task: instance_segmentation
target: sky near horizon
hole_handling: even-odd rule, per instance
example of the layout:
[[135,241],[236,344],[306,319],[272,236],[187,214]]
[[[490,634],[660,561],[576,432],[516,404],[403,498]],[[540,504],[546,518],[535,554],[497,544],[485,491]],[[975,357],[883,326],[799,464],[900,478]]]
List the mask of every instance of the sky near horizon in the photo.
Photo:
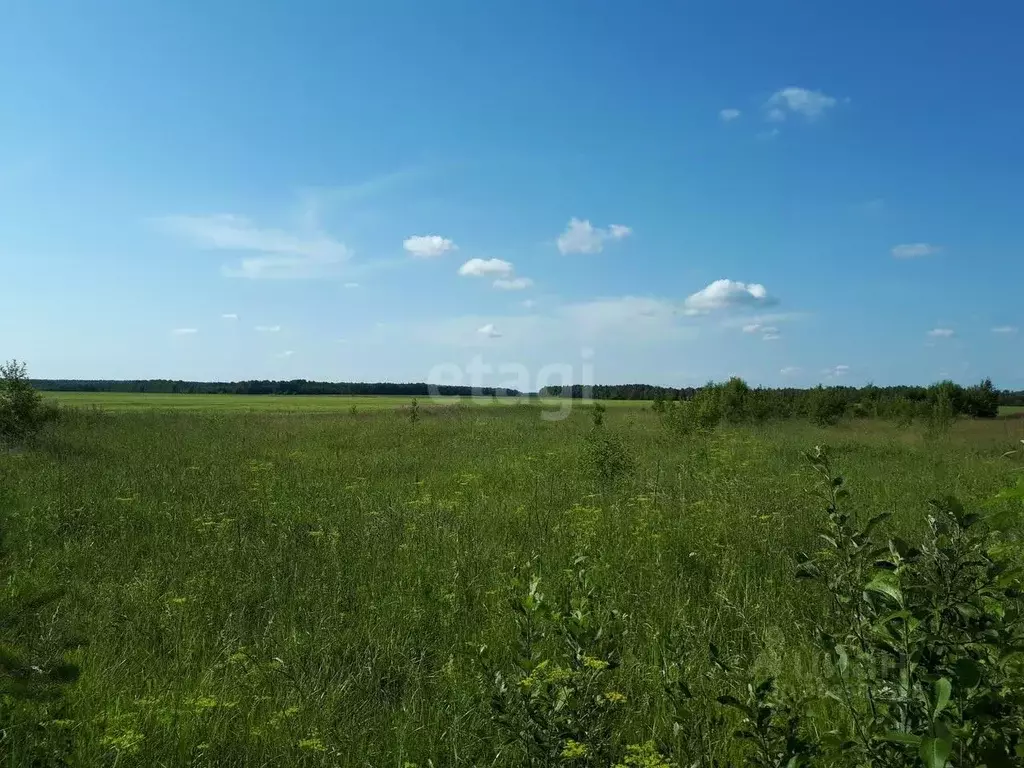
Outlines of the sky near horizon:
[[5,3],[0,24],[0,357],[23,359],[37,378],[311,379],[457,382],[459,371],[486,370],[479,383],[535,389],[556,365],[576,380],[689,386],[738,374],[756,385],[973,382],[989,375],[999,388],[1024,389],[1024,103],[1019,100],[1024,5],[910,2],[612,2],[605,0],[299,2],[39,0]]

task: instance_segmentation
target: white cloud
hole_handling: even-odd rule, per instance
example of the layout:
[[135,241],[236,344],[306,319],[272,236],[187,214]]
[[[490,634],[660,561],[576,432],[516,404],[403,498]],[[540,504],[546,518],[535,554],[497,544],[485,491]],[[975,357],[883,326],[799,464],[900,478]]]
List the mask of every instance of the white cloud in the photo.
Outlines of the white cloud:
[[[746,314],[734,315],[724,315],[720,321],[721,327],[742,329],[747,333],[755,333],[775,324],[791,322],[806,319],[809,314],[804,312],[767,312],[751,316]],[[745,330],[751,326],[757,326],[751,330]]]
[[727,108],[720,110],[719,115],[720,119],[724,122],[729,122],[739,118],[742,112],[738,109],[732,108]]
[[998,326],[991,329],[991,333],[1004,334],[1013,334],[1017,332],[1019,328],[1012,326]]
[[293,232],[280,229],[259,227],[245,217],[231,214],[217,214],[204,216],[170,216],[157,220],[161,228],[187,240],[202,249],[257,253],[262,255],[242,259],[238,266],[225,268],[224,273],[229,276],[253,279],[296,279],[321,277],[330,272],[331,268],[349,259],[352,253],[344,244],[322,233]]
[[280,325],[268,326],[261,325],[255,327],[256,332],[274,333],[278,332],[282,329]]
[[770,341],[777,340],[781,338],[777,328],[764,328],[763,333],[762,340],[766,341]]
[[828,378],[838,378],[844,376],[849,372],[850,368],[848,365],[840,364],[831,368],[825,369],[822,373]]
[[286,351],[281,352],[278,356],[282,358],[286,358],[290,357],[294,355],[294,351],[290,350],[286,350]]
[[189,328],[176,328],[171,331],[172,334],[178,336],[193,335],[198,333],[198,328]]
[[558,249],[562,254],[577,253],[584,253],[589,254],[602,252],[605,242],[611,240],[621,240],[632,234],[631,228],[623,225],[612,224],[607,229],[597,228],[592,225],[589,220],[582,220],[572,217],[564,233],[558,237],[557,242]]
[[486,336],[490,338],[497,338],[501,336],[501,333],[496,330],[493,324],[489,323],[479,328],[477,332],[482,335]]
[[344,288],[348,289],[352,289],[360,287],[360,284],[357,282],[347,282],[344,284]]
[[533,285],[533,279],[526,277],[518,277],[514,278],[500,278],[494,281],[493,287],[504,290],[520,290],[528,288]]
[[901,259],[918,258],[937,254],[941,249],[937,246],[925,243],[914,243],[910,244],[902,244],[894,246],[891,250],[891,254],[895,258]]
[[954,336],[955,334],[954,330],[946,328],[936,328],[928,331],[927,336],[935,338],[948,338]]
[[780,374],[784,376],[788,376],[795,375],[799,373],[801,369],[798,367],[792,366],[788,366],[780,369]]
[[765,306],[775,301],[768,295],[764,286],[760,284],[738,282],[727,279],[720,279],[713,282],[700,291],[689,296],[685,302],[685,312],[689,315],[703,314],[716,310],[738,307]]
[[788,112],[796,113],[810,120],[818,118],[827,110],[835,106],[837,101],[834,97],[828,96],[819,91],[813,91],[799,87],[791,86],[778,91],[771,96],[767,103],[768,110],[767,118],[772,121],[784,121]]
[[238,315],[235,313],[222,313],[222,319],[229,320],[238,320]]
[[412,236],[406,239],[403,244],[404,249],[413,256],[419,258],[431,258],[438,257],[450,251],[457,250],[457,246],[452,240],[436,235],[427,235],[423,236]]
[[495,258],[489,259],[473,258],[463,264],[458,270],[458,274],[464,276],[483,277],[494,276],[506,278],[511,276],[513,272],[513,265],[506,261]]

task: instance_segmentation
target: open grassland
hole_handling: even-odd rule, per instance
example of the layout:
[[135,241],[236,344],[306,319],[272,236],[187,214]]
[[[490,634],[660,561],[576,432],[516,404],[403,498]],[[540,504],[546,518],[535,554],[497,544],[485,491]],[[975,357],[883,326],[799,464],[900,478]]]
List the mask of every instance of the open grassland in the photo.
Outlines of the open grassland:
[[[164,409],[233,411],[350,411],[354,406],[357,410],[408,407],[413,398],[409,396],[377,395],[256,395],[91,392],[46,392],[45,398],[64,406],[91,407],[114,411]],[[512,407],[528,404],[548,408],[561,408],[565,401],[555,398],[430,397],[422,396],[416,399],[421,407],[460,405],[478,405]],[[640,407],[651,404],[647,401],[606,401],[612,407]]]
[[[1020,454],[1006,456],[1024,437],[1024,420],[960,421],[941,438],[869,420],[822,430],[801,422],[722,429],[709,437],[672,438],[648,409],[609,409],[603,429],[620,441],[627,461],[604,481],[586,448],[591,412],[579,407],[564,421],[543,421],[536,407],[426,408],[414,422],[406,410],[361,407],[366,398],[271,398],[254,413],[235,413],[236,397],[193,396],[211,406],[170,411],[139,407],[140,395],[94,397],[108,410],[75,410],[33,450],[0,456],[0,508],[11,573],[7,590],[65,588],[61,601],[16,625],[25,641],[41,652],[72,633],[88,641],[71,655],[82,668],[58,726],[75,764],[131,766],[391,766],[522,765],[496,736],[481,655],[501,666],[517,646],[509,600],[536,575],[542,592],[555,598],[583,565],[594,588],[592,600],[622,611],[621,666],[613,671],[616,728],[625,744],[657,739],[681,766],[726,757],[729,726],[718,720],[715,685],[707,681],[709,643],[778,677],[780,685],[815,690],[817,658],[809,652],[808,622],[823,608],[821,591],[793,578],[795,553],[814,548],[820,508],[800,452],[827,441],[851,492],[850,509],[859,515],[891,510],[891,530],[911,535],[925,527],[927,498],[954,493],[970,504],[988,499],[1021,468]],[[670,655],[682,665],[695,693],[683,727],[675,731],[660,672]],[[5,744],[10,765],[26,764],[30,740],[19,732]],[[178,403],[177,396],[141,396],[146,404]],[[276,413],[281,400],[310,411]]]

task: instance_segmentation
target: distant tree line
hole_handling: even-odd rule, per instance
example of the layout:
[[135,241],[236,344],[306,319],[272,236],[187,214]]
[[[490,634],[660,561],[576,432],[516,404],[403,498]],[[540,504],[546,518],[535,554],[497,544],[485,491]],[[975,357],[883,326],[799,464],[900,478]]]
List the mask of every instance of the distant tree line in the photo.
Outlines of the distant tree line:
[[[751,388],[741,378],[734,378],[725,383],[711,383],[699,388],[667,388],[633,384],[620,386],[598,385],[589,388],[589,396],[595,399],[652,400],[658,410],[664,403],[692,401],[699,396],[717,402],[728,420],[737,421],[808,416],[821,421],[831,421],[845,415],[908,418],[934,412],[937,406],[955,415],[989,418],[997,416],[999,405],[1024,404],[1024,392],[997,391],[989,379],[968,388],[950,381],[944,381],[928,386],[902,386],[880,387],[869,384],[863,387],[838,386],[807,389],[787,388]],[[587,393],[582,385],[547,387],[540,392],[545,396],[583,398]]]
[[301,379],[286,381],[256,380],[233,382],[205,382],[157,379],[143,380],[84,380],[61,379],[57,380],[32,380],[33,387],[43,391],[200,394],[278,395],[392,395],[414,397],[426,397],[436,393],[445,396],[519,396],[519,391],[497,388],[474,389],[468,386],[431,386],[426,383],[358,382],[320,382]]

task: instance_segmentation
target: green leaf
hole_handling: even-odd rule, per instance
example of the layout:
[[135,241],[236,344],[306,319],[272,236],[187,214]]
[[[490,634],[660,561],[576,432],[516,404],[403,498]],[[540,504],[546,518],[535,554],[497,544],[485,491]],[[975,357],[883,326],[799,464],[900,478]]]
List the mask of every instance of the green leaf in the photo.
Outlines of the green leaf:
[[933,719],[937,718],[947,705],[950,699],[952,688],[950,681],[946,678],[939,678],[933,685],[933,690],[935,702],[933,713],[932,715]]
[[849,661],[847,651],[843,645],[835,645],[835,652],[837,659],[837,665],[841,674],[845,674],[848,667]]
[[952,741],[950,737],[941,738],[933,737],[927,737],[921,742],[919,754],[927,768],[944,768],[952,749]]
[[870,534],[873,529],[878,525],[886,521],[893,516],[891,512],[883,512],[871,518],[866,525],[863,532],[866,535]]
[[875,576],[866,586],[864,590],[885,595],[902,606],[903,599],[898,580],[890,573],[884,572]]
[[920,746],[923,737],[910,733],[897,731],[889,731],[881,737],[884,741],[914,746]]
[[954,670],[957,681],[962,687],[972,689],[980,683],[981,675],[980,668],[974,660],[969,658],[960,658],[954,665]]

